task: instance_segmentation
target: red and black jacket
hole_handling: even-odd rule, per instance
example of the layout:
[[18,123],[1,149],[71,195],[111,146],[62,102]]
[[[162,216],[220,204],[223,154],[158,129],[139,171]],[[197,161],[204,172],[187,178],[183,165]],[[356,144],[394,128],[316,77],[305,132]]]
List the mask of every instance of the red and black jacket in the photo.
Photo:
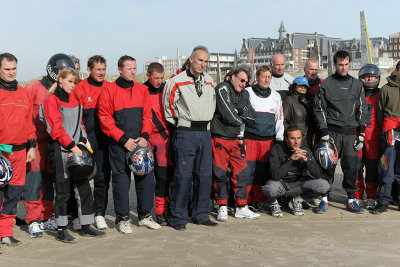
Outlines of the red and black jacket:
[[130,82],[125,80],[120,76],[116,81],[109,84],[101,93],[99,101],[98,109],[100,125],[103,132],[108,136],[123,145],[127,142],[129,138],[135,139],[141,136],[147,140],[152,130],[152,121],[151,100],[149,94],[148,89],[145,85],[135,82]]

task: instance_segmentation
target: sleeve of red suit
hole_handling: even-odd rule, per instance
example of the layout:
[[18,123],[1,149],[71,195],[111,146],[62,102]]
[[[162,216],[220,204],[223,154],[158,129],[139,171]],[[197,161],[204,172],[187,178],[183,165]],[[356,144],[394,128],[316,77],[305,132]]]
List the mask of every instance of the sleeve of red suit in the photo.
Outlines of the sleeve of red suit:
[[150,95],[147,89],[144,92],[144,98],[143,117],[142,126],[141,137],[145,138],[147,141],[149,138],[149,136],[152,131],[153,124],[152,123],[152,105]]

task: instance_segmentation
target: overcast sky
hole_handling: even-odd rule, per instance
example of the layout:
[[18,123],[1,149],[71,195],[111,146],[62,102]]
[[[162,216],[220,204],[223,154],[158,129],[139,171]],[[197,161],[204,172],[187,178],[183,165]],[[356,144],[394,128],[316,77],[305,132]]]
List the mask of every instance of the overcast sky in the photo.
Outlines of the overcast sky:
[[224,0],[180,1],[176,0],[128,1],[85,0],[49,1],[16,0],[16,1],[0,1],[1,13],[0,52],[11,52],[19,58],[17,79],[21,81],[37,78],[45,73],[45,66],[49,58],[56,53],[72,54],[80,58],[85,72],[87,59],[94,54],[101,54],[107,59],[108,73],[117,74],[117,61],[120,56],[126,54],[135,57],[138,62],[138,73],[141,73],[144,61],[159,56],[175,57],[178,47],[181,55],[189,55],[194,46],[201,44],[207,46],[211,52],[232,53],[241,47],[243,38],[256,37],[278,38],[278,29],[282,20],[288,33],[298,32],[309,33],[317,32],[330,37],[338,37],[347,39],[360,38],[360,23],[359,12],[365,10],[370,37],[387,37],[393,33],[400,31],[398,20],[400,9],[400,0],[346,0],[325,1],[321,0],[287,0],[271,1],[267,0],[229,1]]

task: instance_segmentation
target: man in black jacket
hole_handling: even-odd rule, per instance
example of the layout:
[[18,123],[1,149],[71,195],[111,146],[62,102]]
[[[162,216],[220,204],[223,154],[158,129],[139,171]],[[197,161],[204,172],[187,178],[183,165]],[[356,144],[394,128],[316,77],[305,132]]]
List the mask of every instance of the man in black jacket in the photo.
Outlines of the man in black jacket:
[[[356,213],[363,213],[363,211],[355,200],[355,193],[358,189],[356,184],[357,170],[357,156],[358,152],[363,146],[366,124],[366,118],[368,111],[363,85],[361,81],[349,75],[350,63],[351,59],[349,53],[345,51],[337,51],[334,56],[334,65],[336,72],[323,81],[317,91],[314,101],[314,111],[318,128],[319,128],[322,142],[329,142],[331,137],[334,141],[338,151],[338,155],[341,160],[341,165],[344,176],[342,186],[346,191],[348,198],[346,206],[346,210]],[[329,182],[333,182],[335,167],[328,170]]]
[[[263,187],[263,191],[267,199],[273,217],[282,217],[283,215],[277,200],[278,197],[286,195],[290,197],[297,196],[302,194],[311,192],[317,195],[324,194],[329,190],[330,186],[328,182],[320,177],[322,177],[321,169],[315,160],[311,151],[304,145],[302,145],[302,130],[296,125],[289,125],[285,131],[285,142],[277,143],[270,151],[270,164],[271,178]],[[291,201],[293,206],[294,215],[303,215],[301,200],[294,197]]]
[[232,174],[233,189],[235,193],[237,207],[235,213],[235,218],[240,218],[257,219],[260,215],[251,211],[247,205],[247,185],[252,178],[246,161],[245,148],[243,141],[238,138],[241,125],[245,122],[254,122],[255,112],[249,100],[249,93],[243,89],[247,86],[249,79],[249,74],[239,68],[230,71],[227,75],[226,82],[222,82],[215,88],[216,94],[216,111],[211,122],[211,127],[213,151],[213,164],[214,186],[216,201],[220,207],[219,210],[217,220],[224,221],[228,220],[227,204],[228,200],[227,183],[228,179],[227,174],[228,167],[230,167]]

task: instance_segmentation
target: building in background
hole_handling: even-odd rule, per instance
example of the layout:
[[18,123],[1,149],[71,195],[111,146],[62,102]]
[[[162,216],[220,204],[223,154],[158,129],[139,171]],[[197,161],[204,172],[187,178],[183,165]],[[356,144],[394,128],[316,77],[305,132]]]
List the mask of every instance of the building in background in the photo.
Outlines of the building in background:
[[219,63],[220,73],[222,77],[226,75],[229,71],[230,69],[234,68],[235,62],[235,55],[233,52],[232,54],[228,53],[210,53],[209,62],[208,61],[206,72],[211,75],[217,75],[218,73],[218,54],[219,56]]
[[400,32],[398,32],[389,35],[389,53],[391,58],[397,63],[398,60],[400,60]]
[[145,63],[145,69],[144,71],[146,72],[148,67],[150,63],[155,62],[157,62],[163,65],[165,73],[175,73],[176,70],[182,67],[182,66],[187,59],[187,57],[183,56],[178,56],[178,60],[177,58],[169,58],[166,56],[162,56],[160,57],[156,57],[155,59],[151,60],[146,60]]

